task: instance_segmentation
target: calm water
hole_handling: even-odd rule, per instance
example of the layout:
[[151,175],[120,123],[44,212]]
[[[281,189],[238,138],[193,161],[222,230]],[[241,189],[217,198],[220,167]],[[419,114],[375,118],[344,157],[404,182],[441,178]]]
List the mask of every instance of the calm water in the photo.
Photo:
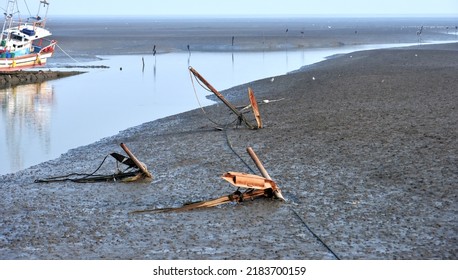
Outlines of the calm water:
[[[108,56],[101,61],[83,63],[87,65],[108,65],[110,69],[85,69],[88,73],[58,80],[8,89],[0,91],[0,174],[11,173],[57,157],[70,149],[85,145],[115,134],[124,129],[167,116],[193,109],[198,107],[190,79],[188,68],[189,64],[198,71],[218,90],[223,90],[236,85],[267,77],[283,74],[322,60],[326,57],[338,53],[346,53],[358,50],[395,46],[393,45],[348,47],[328,49],[309,49],[302,51],[261,52],[239,53],[191,53],[173,53],[154,56],[150,55]],[[205,97],[209,92],[198,90],[200,101],[205,105],[212,104]],[[142,56],[145,61],[145,67],[142,71]]]

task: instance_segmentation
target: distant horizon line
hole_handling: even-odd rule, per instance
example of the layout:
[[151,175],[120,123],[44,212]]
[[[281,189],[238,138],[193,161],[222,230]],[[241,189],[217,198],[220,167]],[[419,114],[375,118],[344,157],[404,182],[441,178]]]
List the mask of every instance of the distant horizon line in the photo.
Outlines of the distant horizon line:
[[55,14],[50,17],[78,17],[82,18],[91,17],[95,17],[112,18],[117,17],[132,18],[136,17],[141,18],[187,18],[191,19],[202,18],[216,19],[220,18],[222,19],[257,18],[261,19],[264,18],[268,19],[273,18],[281,19],[290,18],[449,18],[458,18],[458,14],[369,14],[365,15],[361,14],[305,14],[301,15],[295,14],[279,14],[281,15],[273,14],[265,14],[261,15],[257,14],[221,15],[199,14],[192,15],[186,14],[169,14],[165,15],[157,14],[144,14],[140,15],[128,14],[84,14],[86,15],[78,14]]

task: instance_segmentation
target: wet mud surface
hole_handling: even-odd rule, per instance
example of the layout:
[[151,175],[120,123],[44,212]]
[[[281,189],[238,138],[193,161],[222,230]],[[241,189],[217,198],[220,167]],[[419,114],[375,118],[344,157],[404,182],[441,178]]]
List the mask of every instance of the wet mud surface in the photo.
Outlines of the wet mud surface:
[[[258,101],[270,100],[259,105],[265,127],[256,131],[232,122],[237,118],[221,103],[205,108],[205,114],[199,109],[140,125],[90,145],[71,150],[56,160],[49,161],[17,173],[0,177],[0,259],[333,259],[337,256],[342,259],[456,259],[458,254],[457,190],[458,178],[457,101],[458,45],[420,46],[412,48],[358,52],[342,56],[305,68],[298,72],[254,82],[225,91],[224,95],[237,105],[248,105],[247,86],[252,87]],[[133,210],[180,206],[187,202],[209,199],[232,193],[236,189],[220,178],[225,172],[234,171],[260,174],[245,151],[248,146],[253,148],[273,179],[280,187],[287,202],[264,199],[181,213],[129,214]],[[39,184],[33,180],[76,172],[87,173],[96,169],[106,155],[112,152],[122,153],[119,143],[125,143],[136,156],[147,165],[154,177],[152,181],[130,183],[112,182],[81,184],[70,182]],[[99,172],[106,173],[114,172],[115,163],[109,160]],[[327,248],[311,233],[310,228],[332,251]],[[220,132],[209,119],[226,129]]]

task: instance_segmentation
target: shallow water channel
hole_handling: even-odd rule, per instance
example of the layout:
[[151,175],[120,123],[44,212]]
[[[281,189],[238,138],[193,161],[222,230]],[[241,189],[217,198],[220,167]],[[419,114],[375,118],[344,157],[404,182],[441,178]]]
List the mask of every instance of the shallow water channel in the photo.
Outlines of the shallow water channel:
[[[84,66],[109,66],[109,68],[81,68],[86,74],[41,83],[0,90],[0,175],[15,172],[45,161],[58,157],[70,149],[91,143],[115,134],[122,130],[150,121],[197,108],[199,105],[194,92],[188,69],[189,65],[201,73],[214,87],[221,91],[237,85],[264,78],[280,75],[320,61],[331,55],[369,49],[400,46],[402,45],[368,45],[325,49],[306,49],[298,51],[257,52],[235,53],[226,52],[198,53],[171,53],[154,56],[148,55],[102,56],[101,60],[76,64]],[[210,93],[197,87],[198,98],[203,106],[213,103],[204,97]],[[50,60],[49,66],[53,70],[64,70]]]

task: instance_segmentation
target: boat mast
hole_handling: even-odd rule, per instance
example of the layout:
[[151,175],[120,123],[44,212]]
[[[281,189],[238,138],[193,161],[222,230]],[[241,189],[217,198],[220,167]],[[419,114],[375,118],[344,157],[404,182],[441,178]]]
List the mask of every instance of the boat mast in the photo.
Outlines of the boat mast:
[[[38,24],[39,22],[40,27],[44,28],[45,26],[48,13],[49,7],[49,2],[46,0],[41,0],[40,3],[36,17],[37,21]],[[43,4],[43,8],[45,8],[44,16],[42,17],[40,16],[41,4]]]
[[13,20],[13,16],[15,8],[16,3],[17,5],[17,0],[8,0],[7,3],[6,9],[4,13],[5,18],[2,30],[2,39],[9,39],[3,37],[9,37],[11,33],[5,34],[5,31],[11,27]]

